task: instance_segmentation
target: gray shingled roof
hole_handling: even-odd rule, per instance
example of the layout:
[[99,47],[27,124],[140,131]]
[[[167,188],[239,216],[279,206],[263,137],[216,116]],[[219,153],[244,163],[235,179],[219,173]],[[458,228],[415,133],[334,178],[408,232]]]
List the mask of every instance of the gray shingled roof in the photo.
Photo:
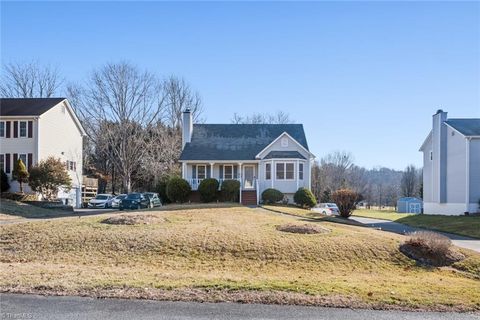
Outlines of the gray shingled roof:
[[266,159],[307,159],[297,151],[271,151],[263,158]]
[[0,98],[0,116],[36,116],[40,115],[44,113],[65,99],[66,98]]
[[286,132],[305,148],[308,150],[308,146],[304,132],[303,125],[299,124],[194,124],[191,142],[186,144],[179,160],[255,160],[255,156],[284,132]]
[[466,136],[480,136],[480,119],[447,119],[446,123],[457,130],[461,133]]

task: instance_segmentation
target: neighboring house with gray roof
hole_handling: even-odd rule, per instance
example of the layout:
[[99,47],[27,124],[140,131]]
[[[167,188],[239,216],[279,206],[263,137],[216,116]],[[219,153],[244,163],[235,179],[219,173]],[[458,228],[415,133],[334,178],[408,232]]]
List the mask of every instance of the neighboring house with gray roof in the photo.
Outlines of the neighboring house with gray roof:
[[[73,206],[79,207],[81,203],[81,190],[83,179],[82,173],[83,143],[85,132],[71,105],[66,98],[0,98],[0,168],[8,175],[10,186],[10,192],[19,192],[19,185],[17,181],[12,181],[12,173],[15,165],[20,158],[28,169],[51,156],[60,159],[64,162],[72,182],[72,188],[68,190],[61,188],[57,194],[58,198],[63,199]],[[25,192],[30,193],[31,191],[27,183],[24,187]]]
[[242,204],[257,204],[261,194],[266,188],[275,188],[287,195],[291,201],[295,192],[301,187],[311,188],[311,168],[314,156],[309,150],[302,124],[193,124],[191,111],[187,109],[183,114],[182,141],[182,152],[180,158],[182,166],[182,177],[189,182],[193,190],[197,190],[199,184],[203,179],[212,178],[219,180],[220,184],[225,180],[236,179],[240,181],[242,191],[240,195]]
[[462,215],[466,212],[472,213],[479,212],[480,190],[480,119],[447,119],[447,113],[439,109],[433,117],[433,127],[420,149],[423,154],[423,189],[424,213],[429,214]]

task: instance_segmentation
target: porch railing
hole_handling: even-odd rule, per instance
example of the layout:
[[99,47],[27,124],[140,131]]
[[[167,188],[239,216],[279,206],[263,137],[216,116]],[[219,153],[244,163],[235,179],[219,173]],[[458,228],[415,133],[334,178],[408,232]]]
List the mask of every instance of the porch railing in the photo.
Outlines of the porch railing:
[[[252,182],[252,187],[250,188],[245,188],[245,187],[240,178],[236,178],[232,179],[217,179],[219,182],[219,189],[220,191],[223,182],[229,180],[235,180],[240,181],[240,185],[241,189],[249,189],[253,190],[257,189],[258,191],[258,180],[256,179],[255,178]],[[188,181],[191,187],[194,191],[198,190],[198,188],[202,180],[205,180],[203,179],[190,179],[186,181]]]

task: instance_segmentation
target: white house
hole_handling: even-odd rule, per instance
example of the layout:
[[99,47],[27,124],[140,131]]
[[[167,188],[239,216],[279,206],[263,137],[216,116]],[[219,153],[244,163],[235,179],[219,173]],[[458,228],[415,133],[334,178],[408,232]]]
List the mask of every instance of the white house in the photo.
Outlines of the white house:
[[[0,103],[0,166],[10,179],[14,164],[20,158],[28,168],[51,155],[63,160],[71,178],[73,187],[68,193],[60,189],[58,197],[62,199],[68,199],[69,203],[75,206],[80,205],[82,180],[82,144],[85,131],[66,98],[1,98]],[[11,191],[16,192],[20,188],[17,181],[10,181]],[[27,184],[24,191],[31,192]]]
[[240,181],[241,187],[240,199],[243,204],[258,204],[262,192],[268,188],[278,189],[291,199],[296,191],[301,187],[311,188],[311,169],[314,156],[309,150],[302,124],[193,124],[191,111],[187,109],[183,114],[182,143],[182,152],[180,158],[182,166],[182,175],[190,184],[193,190],[197,189],[200,181],[206,178],[214,178],[221,182],[230,179],[236,179]]
[[472,213],[479,212],[480,190],[480,119],[447,119],[447,113],[439,109],[433,117],[433,127],[420,149],[423,154],[423,189],[424,213],[429,214],[460,215],[466,212]]

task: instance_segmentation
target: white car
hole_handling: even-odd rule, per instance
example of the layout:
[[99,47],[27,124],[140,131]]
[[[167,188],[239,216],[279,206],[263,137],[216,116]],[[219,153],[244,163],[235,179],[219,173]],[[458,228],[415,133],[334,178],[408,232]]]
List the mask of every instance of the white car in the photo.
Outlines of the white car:
[[91,199],[88,203],[88,208],[108,208],[112,206],[112,202],[114,197],[110,194],[97,194],[96,197]]
[[323,214],[328,215],[332,215],[339,214],[339,210],[338,206],[334,203],[320,203],[318,206],[319,210],[316,210]]
[[114,208],[119,208],[120,202],[127,197],[127,194],[121,194],[114,197],[111,203],[111,207]]

